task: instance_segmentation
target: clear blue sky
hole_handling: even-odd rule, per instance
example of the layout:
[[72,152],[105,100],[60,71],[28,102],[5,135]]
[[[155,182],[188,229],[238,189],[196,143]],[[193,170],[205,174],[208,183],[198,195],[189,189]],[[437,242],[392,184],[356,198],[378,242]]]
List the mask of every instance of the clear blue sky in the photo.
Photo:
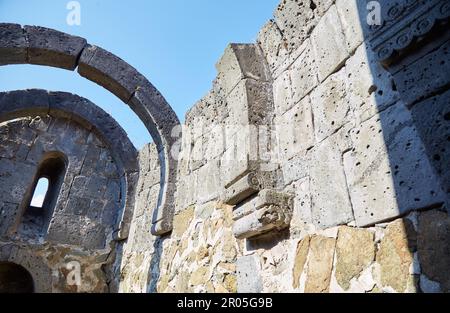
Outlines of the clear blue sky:
[[[0,22],[12,22],[22,24],[45,26],[86,38],[91,43],[102,47],[114,53],[135,67],[149,79],[164,95],[182,121],[187,110],[209,90],[216,73],[214,65],[222,54],[227,44],[231,42],[254,42],[259,29],[270,19],[279,0],[130,0],[126,1],[112,0],[79,0],[81,7],[81,26],[69,26],[65,20],[69,12],[66,8],[67,0],[0,0]],[[129,108],[107,91],[72,72],[54,68],[26,65],[0,66],[0,91],[33,88],[40,88],[50,90],[72,92],[89,99],[104,109],[114,117],[126,131],[137,148],[150,141],[150,136],[142,124]]]

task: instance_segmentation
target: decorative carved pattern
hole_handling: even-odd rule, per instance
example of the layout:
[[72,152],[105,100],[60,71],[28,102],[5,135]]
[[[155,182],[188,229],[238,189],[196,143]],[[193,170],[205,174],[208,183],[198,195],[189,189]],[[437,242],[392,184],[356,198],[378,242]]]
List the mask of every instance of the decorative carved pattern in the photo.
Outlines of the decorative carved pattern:
[[395,1],[384,2],[381,8],[386,8],[383,13],[382,25],[370,27],[369,41],[377,56],[379,61],[385,63],[389,61],[395,54],[407,48],[418,38],[425,36],[432,30],[435,25],[442,23],[447,23],[450,18],[450,2],[447,0],[431,0],[427,1],[407,0]]

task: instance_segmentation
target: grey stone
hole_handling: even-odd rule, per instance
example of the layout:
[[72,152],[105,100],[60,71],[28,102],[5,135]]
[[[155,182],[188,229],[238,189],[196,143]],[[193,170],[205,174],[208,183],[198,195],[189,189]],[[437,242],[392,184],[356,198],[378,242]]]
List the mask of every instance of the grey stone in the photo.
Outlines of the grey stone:
[[43,65],[56,67],[70,70],[74,70],[77,65],[77,60],[88,42],[84,39],[79,37],[69,35],[52,29],[36,26],[24,26],[24,29],[29,47],[28,50],[27,62],[31,64]]
[[27,62],[27,43],[26,38],[21,26],[17,24],[0,23],[0,65],[17,64],[22,64]]
[[367,226],[400,216],[412,210],[429,207],[441,202],[445,202],[445,197],[438,179],[426,155],[425,148],[413,123],[410,112],[400,102],[365,122],[353,130],[351,135],[355,148],[344,155],[345,171],[356,221],[358,226]]
[[238,258],[236,262],[237,280],[237,289],[238,293],[262,293],[263,289],[262,279],[259,272],[260,270],[257,264],[258,260],[257,261],[256,256],[251,255],[249,256],[243,256]]
[[339,18],[336,7],[332,6],[327,12],[314,29],[311,35],[311,39],[315,57],[317,61],[318,74],[320,82],[324,81],[328,76],[339,69],[344,64],[345,60],[350,56],[347,48],[346,41]]

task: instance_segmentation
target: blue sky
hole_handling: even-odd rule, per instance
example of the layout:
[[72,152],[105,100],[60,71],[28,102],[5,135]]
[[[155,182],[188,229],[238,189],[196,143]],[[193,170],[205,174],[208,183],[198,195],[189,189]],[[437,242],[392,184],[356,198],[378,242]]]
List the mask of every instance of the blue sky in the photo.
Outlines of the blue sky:
[[[66,7],[68,0],[0,0],[0,22],[12,22],[22,24],[45,26],[86,38],[88,42],[102,47],[114,53],[135,67],[149,79],[164,95],[182,121],[187,110],[209,90],[216,73],[214,66],[222,54],[227,44],[231,42],[254,42],[259,29],[270,19],[279,0],[133,0],[126,1],[112,0],[79,0],[81,7],[81,26],[69,26],[66,21],[69,11]],[[143,125],[129,108],[107,91],[72,72],[54,68],[26,65],[0,66],[0,91],[33,88],[40,88],[50,90],[72,92],[89,99],[104,109],[114,117],[126,131],[137,148],[150,141],[150,136]]]

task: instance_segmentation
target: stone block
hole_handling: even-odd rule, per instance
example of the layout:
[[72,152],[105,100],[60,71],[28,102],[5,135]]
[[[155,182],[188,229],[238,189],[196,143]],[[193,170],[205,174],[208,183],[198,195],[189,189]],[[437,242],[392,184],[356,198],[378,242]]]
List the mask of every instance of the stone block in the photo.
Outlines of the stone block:
[[306,96],[318,83],[318,72],[317,65],[318,61],[314,58],[315,56],[311,45],[311,41],[308,39],[305,43],[305,47],[303,51],[299,57],[295,61],[292,65],[290,69],[290,74],[292,86],[292,102],[295,104]]
[[450,149],[448,149],[450,138],[450,90],[444,93],[416,104],[411,111],[415,127],[425,147],[429,159],[434,167],[436,172],[441,179],[441,185],[445,188],[445,192],[450,196],[450,167],[447,165],[450,164]]
[[28,114],[31,116],[35,115],[42,114],[46,115],[49,110],[49,106],[48,93],[43,90],[35,90],[26,90],[14,91],[3,93],[1,98],[0,96],[0,122],[6,121],[20,117],[26,116]]
[[24,26],[29,48],[28,49],[28,63],[33,64],[51,66],[70,70],[76,69],[78,58],[87,44],[86,40],[82,38],[66,34],[55,30],[37,26]]
[[329,292],[333,262],[335,249],[336,239],[319,236],[313,236],[310,241],[310,248],[306,283],[305,288],[305,293],[327,293]]
[[308,149],[309,149],[315,144],[313,116],[311,106],[310,98],[307,96],[284,114],[279,117],[275,117],[275,127],[278,138],[277,144],[278,142],[279,153],[283,160],[288,160],[297,155],[305,155]]
[[354,51],[364,40],[364,31],[360,23],[365,23],[365,17],[360,15],[358,6],[357,1],[351,0],[336,0],[336,6],[337,10],[345,37],[348,51]]
[[429,207],[446,201],[440,183],[426,155],[425,148],[413,123],[410,113],[401,102],[384,111],[378,116],[373,117],[352,130],[351,136],[354,143],[354,149],[344,154],[344,163],[346,176],[356,221],[358,226],[368,226],[403,215],[412,210]]
[[364,121],[376,114],[376,113],[384,110],[398,100],[400,96],[395,85],[391,74],[378,62],[372,50],[366,44],[362,44],[347,61],[345,68],[347,79],[347,83],[348,97],[354,111],[355,118],[359,121]]
[[338,238],[336,245],[336,271],[335,276],[340,286],[346,290],[350,289],[350,281],[354,278],[358,278],[362,271],[366,269],[375,259],[375,253],[374,234],[367,230],[348,227],[339,227]]
[[346,88],[346,82],[345,71],[343,70],[331,75],[311,93],[311,103],[313,104],[314,126],[316,140],[320,142],[335,132],[339,129],[352,118],[349,101],[347,97]]
[[293,204],[291,195],[282,194],[272,190],[262,190],[258,196],[246,202],[235,208],[233,215],[235,222],[233,226],[233,234],[239,239],[252,238],[274,230],[278,231],[283,229],[289,227],[292,216]]
[[23,64],[27,63],[27,43],[25,35],[22,29],[21,25],[15,24],[4,23],[0,23],[0,65],[17,64]]
[[328,76],[338,70],[349,56],[349,52],[347,46],[346,41],[339,18],[336,7],[332,6],[318,23],[311,35],[311,39],[318,70],[318,76],[320,82],[324,81]]
[[239,257],[236,262],[237,280],[237,293],[260,293],[263,291],[263,287],[262,278],[260,272],[259,261],[256,256],[252,255]]
[[386,229],[385,235],[381,241],[377,254],[376,259],[380,266],[381,285],[385,287],[391,287],[396,291],[401,293],[406,291],[412,278],[409,272],[410,267],[413,261],[413,254],[412,245],[416,244],[411,239],[416,237],[415,231],[410,221],[406,219],[401,219],[389,224]]
[[241,80],[249,78],[261,81],[268,81],[268,71],[266,68],[265,59],[257,45],[253,44],[230,44],[226,49],[223,56],[219,61],[216,66],[218,72],[223,74],[224,76],[223,84],[227,94],[229,94]]
[[408,107],[410,107],[417,102],[427,98],[444,89],[447,88],[450,82],[449,76],[450,66],[448,55],[450,48],[450,42],[448,41],[440,47],[440,48],[424,57],[409,65],[402,68],[394,74],[394,79],[402,99]]
[[313,2],[303,1],[282,1],[274,12],[275,21],[283,33],[285,43],[289,52],[296,50],[301,45],[322,15],[326,12],[333,2],[333,0],[326,0],[322,1],[317,1]]
[[270,21],[266,23],[260,31],[257,37],[257,43],[261,48],[265,56],[271,72],[273,72],[288,55],[288,51],[284,41],[283,40],[283,36],[280,30],[274,21],[270,19]]
[[114,94],[127,104],[131,97],[138,87],[143,87],[148,83],[144,77],[124,61],[111,53],[99,47],[88,45],[83,51],[80,58],[78,70],[80,75],[96,83],[105,88]]
[[260,190],[261,186],[258,177],[253,173],[251,173],[246,175],[240,179],[235,183],[227,188],[225,192],[224,199],[224,203],[231,205],[235,205],[256,193]]
[[353,220],[352,206],[350,201],[346,183],[346,179],[342,162],[342,153],[332,136],[325,140],[313,149],[311,158],[310,171],[310,187],[312,199],[312,214],[313,222],[318,226],[322,228],[327,228],[338,225],[345,224]]
[[283,114],[288,110],[294,105],[292,93],[292,88],[290,75],[290,71],[285,71],[278,77],[274,80],[273,85],[274,109],[277,114]]
[[428,279],[439,283],[443,292],[450,292],[450,272],[448,268],[450,263],[450,244],[449,240],[450,236],[450,218],[447,213],[435,210],[421,213],[418,219],[418,231],[417,244],[418,254],[422,272]]

